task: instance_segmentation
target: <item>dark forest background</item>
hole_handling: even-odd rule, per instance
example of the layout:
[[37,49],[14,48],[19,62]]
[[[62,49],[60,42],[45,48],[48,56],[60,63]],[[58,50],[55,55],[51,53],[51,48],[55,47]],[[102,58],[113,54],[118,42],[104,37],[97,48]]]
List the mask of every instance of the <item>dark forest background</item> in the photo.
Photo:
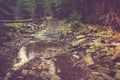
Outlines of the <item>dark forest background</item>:
[[120,8],[120,0],[0,0],[0,20],[13,20],[30,19],[40,19],[45,17],[50,16],[54,18],[60,19],[64,19],[75,20],[80,21],[84,23],[107,25],[109,25],[120,26]]

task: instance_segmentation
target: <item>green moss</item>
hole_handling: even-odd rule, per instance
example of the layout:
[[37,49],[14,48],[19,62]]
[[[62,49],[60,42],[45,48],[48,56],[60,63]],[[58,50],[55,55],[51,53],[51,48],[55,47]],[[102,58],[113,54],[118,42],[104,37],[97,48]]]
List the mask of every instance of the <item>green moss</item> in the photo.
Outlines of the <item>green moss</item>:
[[24,23],[5,23],[4,25],[8,27],[13,27],[18,28],[22,27]]

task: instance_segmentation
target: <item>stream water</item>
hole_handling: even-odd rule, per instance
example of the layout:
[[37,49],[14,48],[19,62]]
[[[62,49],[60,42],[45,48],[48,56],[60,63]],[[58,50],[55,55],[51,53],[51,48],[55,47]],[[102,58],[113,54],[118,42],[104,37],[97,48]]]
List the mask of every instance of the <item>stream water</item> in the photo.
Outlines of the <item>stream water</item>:
[[[8,71],[4,79],[5,80],[25,80],[23,79],[27,80],[25,78],[25,76],[29,75],[37,75],[42,78],[40,79],[42,80],[60,80],[60,77],[56,74],[57,70],[55,64],[56,59],[54,57],[58,55],[65,54],[66,54],[68,49],[69,45],[64,42],[63,43],[60,39],[60,35],[61,35],[59,30],[57,30],[57,28],[59,24],[55,23],[51,21],[49,21],[42,27],[46,27],[43,29],[38,31],[31,35],[29,35],[35,38],[33,40],[28,42],[20,48],[19,52],[16,54],[19,55],[15,58],[16,62],[13,65],[10,71]],[[31,66],[32,67],[28,66],[28,64],[32,61],[36,59],[36,58],[38,59],[37,62],[39,61],[40,62],[38,66],[37,64],[36,62],[32,62],[33,65]],[[37,65],[35,68],[39,70],[38,71],[40,71],[40,72],[39,76],[36,71],[35,72],[33,68],[35,65]],[[31,69],[26,69],[23,67],[27,67],[25,65],[26,65],[31,68]],[[30,73],[31,70],[34,73],[32,74]],[[36,40],[37,38],[37,42]],[[39,69],[37,68],[39,67]]]

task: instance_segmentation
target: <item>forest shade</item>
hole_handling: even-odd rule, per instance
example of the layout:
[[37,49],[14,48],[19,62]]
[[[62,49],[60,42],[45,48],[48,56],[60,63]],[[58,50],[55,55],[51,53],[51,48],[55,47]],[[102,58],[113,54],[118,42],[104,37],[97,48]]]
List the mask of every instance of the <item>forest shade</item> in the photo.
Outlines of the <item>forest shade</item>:
[[81,21],[85,23],[87,23],[102,24],[107,18],[105,17],[111,17],[113,16],[108,16],[108,13],[112,12],[113,14],[114,12],[117,17],[120,17],[120,4],[119,6],[120,0],[0,0],[0,20],[13,20],[30,19],[40,19],[47,16],[50,16],[55,18],[62,19],[66,18],[72,20],[76,20]]

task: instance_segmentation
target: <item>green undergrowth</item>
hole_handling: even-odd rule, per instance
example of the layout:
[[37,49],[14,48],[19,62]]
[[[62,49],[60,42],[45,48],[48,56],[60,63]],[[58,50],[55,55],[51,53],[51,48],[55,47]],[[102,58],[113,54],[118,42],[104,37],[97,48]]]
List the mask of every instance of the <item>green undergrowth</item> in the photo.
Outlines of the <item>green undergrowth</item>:
[[9,27],[21,28],[22,27],[24,23],[5,23],[4,26]]
[[3,37],[9,36],[7,35],[12,32],[16,32],[16,30],[22,27],[24,23],[5,23],[1,25],[0,26],[0,38]]

